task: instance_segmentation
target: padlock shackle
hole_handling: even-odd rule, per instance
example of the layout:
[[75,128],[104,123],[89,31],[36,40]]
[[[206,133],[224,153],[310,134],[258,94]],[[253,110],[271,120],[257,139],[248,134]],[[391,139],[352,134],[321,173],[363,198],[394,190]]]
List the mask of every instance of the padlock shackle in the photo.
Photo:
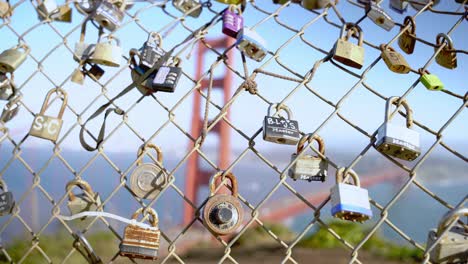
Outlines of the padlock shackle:
[[[149,221],[152,227],[157,227],[159,222],[158,215],[156,211],[153,208],[149,207],[147,208],[146,209],[147,213],[151,215],[149,216],[153,217],[149,219]],[[134,220],[136,220],[138,216],[144,212],[144,208],[140,208],[132,215],[131,219]]]
[[409,33],[414,35],[416,30],[416,23],[413,17],[411,16],[406,16],[404,20],[403,28],[404,27],[405,27],[409,24],[411,24],[410,28],[406,30],[410,31],[409,32]]
[[[362,46],[363,44],[363,34],[362,30],[359,25],[352,23],[348,22],[348,23],[343,24],[340,35],[340,38],[346,41],[348,41],[352,36],[353,35],[357,35],[358,41],[358,46]],[[345,34],[346,31],[346,36]]]
[[66,186],[66,190],[69,194],[69,201],[74,201],[76,198],[75,194],[72,191],[71,193],[71,189],[75,186],[76,186],[85,191],[94,198],[95,194],[90,185],[86,181],[82,180],[73,180],[69,182],[68,182]]
[[18,49],[22,48],[24,51],[24,53],[29,54],[31,49],[30,48],[27,44],[22,41],[18,41],[20,42],[14,47],[14,49]]
[[[129,50],[129,60],[131,64],[135,67],[138,66],[138,65],[141,60],[141,52],[137,49],[133,48]],[[139,62],[137,63],[135,59],[135,55],[136,56],[139,58]]]
[[[351,169],[350,171],[349,169],[347,174],[351,176],[354,182],[354,185],[358,187],[360,187],[360,180],[357,174],[354,170]],[[343,174],[345,170],[345,169],[344,167],[339,169],[336,172],[336,183],[344,183],[343,181],[345,177],[344,178]]]
[[313,138],[311,133],[306,135],[302,136],[298,142],[297,147],[296,154],[299,154],[303,149],[306,142],[308,142],[309,146],[314,141],[316,141],[318,143],[319,151],[322,155],[325,155],[325,144],[323,139],[318,135],[313,135]]
[[[230,172],[228,173],[227,173],[223,176],[230,180],[232,189],[232,197],[233,195],[236,199],[238,196],[238,186],[236,177]],[[212,196],[215,194],[216,186],[216,179],[223,175],[225,171],[219,171],[213,176],[210,182],[209,189],[210,187],[210,196]]]
[[242,10],[239,5],[230,4],[228,8],[228,10],[231,12],[235,12],[233,11],[237,10],[237,14],[240,15],[242,15]]
[[158,47],[161,47],[162,45],[163,40],[162,36],[157,32],[153,31],[149,33],[147,40],[145,43],[150,41],[151,40],[156,39],[159,41],[156,43]]
[[145,145],[145,144],[141,146],[138,150],[137,159],[138,157],[137,166],[140,166],[142,163],[143,155],[147,154],[148,150],[150,149],[154,149],[157,154],[157,159],[158,163],[162,164],[163,160],[163,156],[161,148],[151,143]]
[[55,88],[57,89],[51,89],[46,96],[45,100],[42,106],[39,114],[44,115],[45,112],[50,105],[49,104],[51,95],[55,92],[58,94],[64,95],[63,96],[63,100],[62,105],[60,109],[59,113],[57,117],[58,119],[62,119],[68,100],[68,98],[67,94],[64,90],[60,88]]
[[113,39],[116,42],[117,46],[120,46],[120,40],[118,38],[111,34],[105,33],[104,33],[100,35],[99,34],[98,43],[103,43],[102,39],[107,39],[107,42],[110,43],[111,43]]
[[[407,128],[411,128],[413,125],[413,120],[412,111],[409,105],[406,100],[407,99],[403,99],[401,102],[401,105],[405,108],[406,112],[406,124]],[[388,99],[386,103],[386,108],[385,123],[386,123],[390,122],[391,118],[390,117],[390,110],[392,105],[397,103],[397,102],[400,98],[401,97],[393,96]]]
[[448,226],[454,221],[456,221],[460,218],[464,216],[468,216],[468,208],[457,208],[459,209],[450,211],[444,215],[444,216],[440,221],[438,225],[437,232],[437,236],[439,237],[446,228]]
[[271,104],[268,109],[268,116],[274,116],[271,114],[271,110],[274,106],[277,110],[278,113],[281,109],[282,110],[286,112],[288,116],[288,120],[289,120],[293,119],[293,115],[289,107],[284,104],[283,104],[273,103],[275,104]]
[[448,35],[444,33],[439,33],[436,38],[436,45],[439,46],[443,44],[443,42],[446,42],[447,44],[447,46],[443,48],[445,49],[452,50],[453,48],[453,42],[452,38]]
[[386,50],[389,50],[393,52],[396,52],[396,50],[392,47],[390,45],[384,44],[380,44],[380,46],[379,47],[382,52]]
[[0,189],[4,191],[2,192],[7,192],[8,190],[8,188],[5,182],[3,181],[5,180],[0,180]]
[[[83,22],[81,26],[80,39],[79,38],[80,43],[84,43],[85,39],[86,30],[87,24],[90,20],[90,19],[91,18],[87,17],[84,22]],[[78,2],[75,2],[75,6],[77,3]]]

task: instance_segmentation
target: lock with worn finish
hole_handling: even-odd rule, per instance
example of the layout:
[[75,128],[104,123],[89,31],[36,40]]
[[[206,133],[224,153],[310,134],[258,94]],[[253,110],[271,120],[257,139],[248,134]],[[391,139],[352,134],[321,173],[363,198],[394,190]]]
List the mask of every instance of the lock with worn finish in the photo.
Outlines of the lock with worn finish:
[[382,52],[381,51],[381,56],[388,68],[392,71],[396,73],[401,73],[405,74],[410,72],[411,68],[408,64],[406,60],[401,54],[397,52],[390,46],[388,46],[383,44],[379,46]]
[[[55,143],[59,135],[63,122],[62,118],[67,104],[68,97],[66,92],[60,88],[56,88],[49,91],[42,106],[41,111],[36,115],[30,130],[29,135],[50,140]],[[52,93],[57,93],[59,97],[62,97],[63,102],[57,117],[46,116],[45,112],[50,105]]]
[[67,3],[58,7],[58,11],[54,14],[53,13],[51,17],[54,21],[67,22],[69,23],[72,22],[72,10]]
[[8,191],[8,189],[6,183],[2,180],[0,180],[0,188],[2,191],[2,193],[0,193],[0,216],[3,216],[7,214],[10,214],[15,205],[15,203],[12,192]]
[[174,92],[181,75],[182,71],[181,67],[179,67],[180,62],[180,58],[174,58],[172,63],[169,65],[161,66],[158,70],[156,74],[153,79],[152,86],[155,91],[168,92],[172,93]]
[[263,60],[267,53],[266,45],[264,39],[256,32],[245,27],[238,32],[236,45],[239,50],[243,52],[246,56],[259,62]]
[[331,202],[332,206],[331,213],[333,217],[355,222],[357,221],[362,222],[372,218],[372,211],[370,205],[368,193],[367,189],[361,188],[359,178],[357,174],[353,170],[349,170],[348,173],[354,181],[354,185],[344,183],[344,168],[340,168],[336,173],[336,185],[331,188]]
[[[301,6],[306,9],[311,10],[322,9],[326,7],[330,4],[330,0],[302,0],[301,2]],[[337,1],[335,0],[335,4],[337,4]]]
[[[268,109],[268,115],[264,118],[263,131],[263,138],[264,140],[281,144],[295,145],[300,139],[300,135],[298,123],[296,120],[292,120],[293,118],[292,113],[286,105],[282,104],[278,107],[278,104],[272,104]],[[271,111],[274,106],[278,111],[282,110],[287,113],[287,119],[281,116],[277,117],[273,116]]]
[[37,0],[38,3],[37,10],[39,17],[40,20],[44,20],[52,16],[52,14],[58,13],[57,12],[58,6],[55,0]]
[[421,68],[419,71],[419,72],[421,76],[420,78],[420,82],[429,90],[436,91],[440,91],[444,89],[444,85],[437,75],[433,74],[430,74],[430,72],[426,70],[424,71],[423,72]]
[[405,27],[410,24],[410,27],[399,37],[398,42],[399,47],[406,53],[411,55],[414,51],[415,46],[416,42],[416,24],[414,20],[411,16],[407,16],[404,20],[404,24],[401,28],[400,31]]
[[[158,257],[158,253],[160,242],[160,231],[158,227],[159,220],[157,214],[155,210],[151,208],[147,208],[147,212],[151,217],[149,221],[153,229],[145,228],[140,227],[136,225],[128,225],[125,229],[123,238],[121,243],[119,247],[120,249],[119,255],[132,258],[147,259],[156,260]],[[140,208],[133,214],[132,219],[137,219],[138,215],[143,213],[143,209]]]
[[[431,6],[435,6],[441,1],[439,0],[411,0],[410,4],[415,10],[419,11],[424,8],[427,4],[431,3]],[[426,10],[428,10],[427,8]]]
[[291,160],[292,163],[297,157],[297,161],[291,167],[288,172],[289,176],[294,180],[301,179],[299,180],[316,181],[320,181],[324,182],[327,176],[328,166],[328,161],[318,156],[307,155],[303,154],[298,157],[298,155],[303,149],[306,142],[310,144],[315,140],[318,144],[319,148],[319,152],[323,155],[325,155],[325,144],[323,140],[320,136],[316,135],[312,137],[309,135],[304,135],[298,143],[296,153],[292,153]]
[[390,8],[396,12],[402,14],[407,11],[408,6],[408,2],[405,0],[390,0],[389,5]]
[[124,13],[126,6],[126,2],[127,1],[123,0],[119,8],[117,5],[106,0],[102,0],[97,8],[93,17],[93,20],[103,27],[112,32],[119,28],[123,19],[125,13]]
[[8,18],[12,15],[13,9],[12,9],[8,0],[6,1],[0,0],[0,18],[4,19]]
[[[140,198],[148,199],[152,200],[156,198],[166,185],[168,182],[168,177],[162,166],[163,157],[161,149],[157,146],[153,144],[148,144],[141,147],[138,152],[138,158],[137,167],[134,171],[130,177],[130,188],[135,195]],[[142,164],[141,158],[142,159],[149,149],[155,149],[157,156],[157,163],[146,163]]]
[[[86,181],[82,180],[73,180],[66,184],[66,190],[69,194],[69,200],[67,205],[72,215],[74,215],[86,211],[96,211],[98,207],[102,205],[101,199],[98,193],[94,193],[91,187]],[[80,187],[79,188],[85,192],[76,195],[71,191],[74,186]]]
[[[443,67],[450,69],[453,69],[457,67],[457,61],[456,52],[454,51],[452,38],[446,34],[442,33],[440,33],[439,35],[438,33],[436,40],[437,46],[439,46],[443,44],[443,42],[446,42],[446,46],[436,55],[436,62]],[[438,47],[434,47],[435,51],[438,50]]]
[[210,182],[210,196],[207,201],[203,210],[203,214],[204,220],[209,231],[216,235],[225,235],[230,234],[236,231],[242,222],[243,218],[243,208],[238,197],[238,189],[237,180],[232,173],[228,173],[224,176],[231,181],[232,194],[215,194],[217,179],[223,175],[223,171],[220,171],[213,176]]
[[16,88],[13,82],[14,76],[13,78],[13,73],[11,73],[11,79],[7,77],[8,76],[4,73],[0,72],[0,100],[8,100],[15,96],[16,92]]
[[[429,232],[427,242],[427,248],[431,247],[435,243],[438,238],[442,236],[441,240],[439,242],[430,253],[430,261],[433,263],[466,263],[468,260],[468,229],[466,224],[459,224],[460,218],[468,216],[468,208],[458,208],[460,209],[453,210],[447,213],[441,220],[437,229],[433,229]],[[452,228],[451,228],[442,235],[442,233],[454,222],[456,222]]]
[[81,63],[79,64],[84,64],[89,58],[94,50],[95,46],[95,44],[89,44],[85,43],[86,26],[89,20],[84,21],[81,26],[80,40],[75,45],[74,53],[73,58],[75,61]]
[[[344,24],[341,30],[341,36],[335,44],[333,54],[333,59],[342,63],[348,66],[360,69],[362,68],[364,61],[364,48],[362,47],[363,43],[363,34],[360,28],[356,25],[349,23]],[[359,40],[357,45],[350,42],[349,43],[349,39],[353,34],[357,34]]]
[[199,0],[173,0],[172,2],[174,7],[180,11],[185,14],[196,18],[199,17],[202,11],[202,6]]
[[18,114],[20,107],[20,101],[22,97],[21,95],[13,97],[6,105],[5,105],[1,115],[0,116],[0,121],[5,123],[11,120]]
[[386,109],[385,121],[378,130],[375,145],[376,149],[382,153],[404,160],[412,161],[420,155],[420,142],[419,133],[411,129],[413,125],[413,120],[412,111],[405,99],[400,103],[405,109],[407,114],[406,121],[406,127],[405,127],[391,123],[391,115],[390,111],[392,104],[395,104],[399,99],[399,97],[391,97],[387,100]]
[[139,56],[140,61],[139,62],[139,66],[146,70],[152,68],[159,60],[163,55],[164,57],[165,52],[162,48],[162,39],[160,35],[156,32],[151,32],[148,37],[147,41],[143,45],[139,52],[134,54]]
[[[0,55],[0,72],[13,72],[26,60],[27,56],[30,52],[30,48],[24,44],[20,44],[10,49],[6,50],[4,50]],[[22,49],[23,51],[20,50]]]
[[[119,67],[122,55],[122,49],[120,46],[120,41],[115,37],[106,34],[100,35],[100,41],[96,45],[93,54],[89,57],[89,62],[103,65],[111,67]],[[116,42],[116,45],[112,44],[112,40]]]
[[366,7],[366,14],[374,23],[387,31],[389,31],[395,26],[395,22],[390,15],[386,13],[382,7],[378,4],[374,2],[370,2]]
[[91,245],[81,232],[77,231],[78,232],[72,233],[72,236],[76,239],[73,243],[73,247],[86,259],[88,263],[93,264],[100,264],[104,263],[102,261],[97,254],[96,254]]
[[[224,11],[222,18],[223,19],[222,32],[226,35],[237,39],[237,35],[239,32],[243,27],[244,18],[242,16],[242,12],[240,7],[235,5],[230,5],[229,8]],[[237,13],[234,11],[237,10]]]

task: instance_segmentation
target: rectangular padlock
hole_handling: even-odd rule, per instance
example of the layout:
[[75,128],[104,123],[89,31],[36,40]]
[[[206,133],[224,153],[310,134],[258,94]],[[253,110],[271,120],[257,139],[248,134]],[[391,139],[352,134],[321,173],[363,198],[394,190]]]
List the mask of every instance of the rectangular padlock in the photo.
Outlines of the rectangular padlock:
[[162,39],[160,35],[156,32],[151,32],[148,37],[147,41],[146,41],[141,49],[139,66],[143,68],[148,69],[152,68],[159,60],[161,57],[165,55],[165,51],[161,48],[162,43]]
[[439,91],[444,89],[444,85],[436,74],[430,74],[427,70],[424,74],[423,72],[420,78],[420,82],[429,90],[435,91]]
[[[363,39],[361,30],[357,27],[353,27],[346,29],[347,25],[345,23],[341,31],[341,37],[337,41],[334,46],[333,55],[333,59],[338,61],[348,66],[356,68],[361,69],[364,63],[364,56]],[[355,33],[359,34],[359,40],[357,45],[349,42],[349,38]]]
[[267,116],[264,118],[263,133],[263,138],[264,140],[282,144],[295,145],[298,141],[300,137],[300,134],[298,130],[299,126],[298,125],[298,121],[294,120],[287,119],[280,117]]
[[155,90],[156,91],[160,91],[173,93],[174,92],[178,82],[179,81],[182,69],[179,67],[163,66],[161,67],[160,67],[152,81],[152,86]]
[[243,28],[237,36],[237,40],[236,45],[239,50],[243,52],[246,56],[259,62],[263,60],[267,53],[267,51],[264,39],[260,35],[254,31],[247,28]]
[[[289,176],[294,180],[301,179],[299,180],[316,181],[320,181],[324,182],[327,176],[328,166],[328,161],[325,159],[323,159],[319,156],[315,156],[303,154],[297,160],[291,167],[288,172]],[[293,162],[305,146],[306,141],[310,145],[314,141],[318,142],[319,152],[323,155],[325,155],[325,144],[323,140],[320,136],[316,135],[312,137],[309,135],[304,135],[299,141],[297,145],[296,153],[293,153],[291,157],[291,162]]]
[[[455,225],[447,232],[441,240],[430,253],[430,259],[432,263],[466,263],[468,260],[468,233],[464,228],[459,225]],[[437,233],[437,229],[434,229],[429,232],[427,242],[427,247],[431,247],[438,238]]]
[[[244,22],[243,24],[244,19],[242,16],[242,12],[239,6],[230,5],[229,8],[224,11],[222,18],[223,19],[222,32],[226,35],[231,37],[236,38],[238,33],[243,27]],[[237,9],[237,13],[236,13],[234,9]]]
[[[183,13],[196,18],[199,17],[202,11],[202,7],[201,3],[197,0],[173,0],[172,2],[174,7]],[[187,12],[191,11],[190,12],[190,13]]]
[[407,11],[408,5],[409,3],[405,0],[390,0],[389,5],[390,8],[396,12],[402,14]]
[[393,72],[405,74],[410,72],[411,68],[408,64],[405,58],[399,53],[394,50],[391,46],[387,46],[382,44],[383,45],[380,45],[381,52],[382,50],[381,56],[388,68]]
[[[0,72],[13,72],[26,60],[27,56],[30,52],[30,48],[23,44],[21,44],[13,48],[5,50],[0,54]],[[25,51],[20,51],[20,49],[22,49]]]
[[103,27],[110,31],[114,31],[119,28],[124,17],[124,12],[114,4],[105,0],[103,0],[96,10],[93,19],[97,22]]
[[370,2],[370,4],[366,6],[366,14],[374,23],[387,31],[390,31],[395,25],[395,23],[391,16],[386,13],[378,4],[374,2]]

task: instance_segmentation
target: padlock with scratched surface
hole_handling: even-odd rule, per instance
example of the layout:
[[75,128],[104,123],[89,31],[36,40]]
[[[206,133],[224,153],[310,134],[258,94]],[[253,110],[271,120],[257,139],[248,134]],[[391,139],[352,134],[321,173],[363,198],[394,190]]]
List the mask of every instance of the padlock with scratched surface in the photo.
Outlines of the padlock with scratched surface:
[[174,7],[180,11],[185,14],[196,18],[199,17],[202,11],[202,4],[198,1],[200,0],[173,0],[172,2]]
[[298,143],[296,153],[293,153],[291,157],[291,162],[293,162],[297,157],[297,161],[291,167],[288,172],[289,176],[294,180],[301,179],[299,180],[316,181],[320,181],[324,182],[327,176],[328,166],[328,161],[324,159],[319,156],[315,156],[303,154],[298,157],[298,155],[303,149],[306,142],[310,145],[315,140],[318,144],[319,148],[319,152],[323,155],[325,155],[325,144],[323,140],[320,136],[316,135],[312,137],[309,135],[304,135]]
[[0,116],[0,121],[6,123],[13,119],[18,113],[20,108],[20,100],[22,99],[22,95],[17,95],[9,100],[9,101],[4,107],[1,115]]
[[[225,173],[222,171],[218,171],[212,178],[210,182],[210,196],[207,201],[203,210],[203,216],[207,229],[216,235],[226,235],[235,232],[239,227],[243,220],[243,208],[238,197],[238,186],[236,177],[231,173]],[[217,182],[222,175],[231,182],[232,194],[216,194]]]
[[244,24],[244,20],[240,6],[236,5],[230,5],[229,8],[224,11],[222,17],[223,21],[222,28],[222,32],[226,35],[237,39],[237,35],[241,29],[242,29]]
[[[439,264],[458,263],[468,263],[468,223],[464,223],[461,219],[468,216],[468,208],[460,208],[448,212],[440,221],[437,229],[433,229],[429,232],[427,242],[427,248],[431,247],[441,236],[441,239],[435,247],[430,253],[430,262]],[[453,222],[457,222],[452,227],[443,234],[442,234]],[[463,222],[463,223],[459,223],[458,221]]]
[[[263,139],[267,141],[283,144],[295,145],[300,139],[300,134],[299,130],[298,121],[293,120],[292,112],[286,105],[282,104],[279,107],[277,103],[269,106],[268,111],[268,115],[264,118],[263,129]],[[272,110],[275,107],[278,111],[282,110],[287,113],[287,118],[281,117],[283,116],[276,117],[273,115]]]
[[434,50],[437,51],[441,45],[445,42],[446,44],[444,48],[436,55],[436,62],[441,66],[449,69],[453,69],[457,67],[457,58],[455,50],[454,52],[453,42],[451,38],[451,37],[446,34],[442,33],[437,34],[436,42],[438,47],[435,47]]
[[370,206],[369,197],[367,189],[361,188],[358,175],[352,170],[348,171],[347,175],[350,175],[354,182],[354,185],[344,183],[344,174],[345,168],[340,168],[336,173],[336,185],[331,190],[331,197],[330,197],[332,206],[331,213],[333,217],[355,222],[357,221],[362,222],[372,218],[372,211]]
[[152,86],[153,90],[157,91],[174,93],[176,87],[182,73],[182,69],[180,66],[180,58],[173,58],[170,64],[161,66],[158,70],[154,77],[152,82]]
[[[352,67],[360,69],[362,68],[364,61],[364,48],[362,47],[363,43],[363,34],[359,26],[355,25],[351,23],[346,23],[348,24],[344,24],[341,30],[341,37],[337,41],[334,46],[333,53],[333,59],[346,65]],[[350,42],[349,39],[353,34],[357,34],[359,40],[357,45]]]
[[4,73],[0,72],[0,100],[9,100],[16,95],[16,88],[14,84],[14,76],[12,72],[11,74],[11,78],[7,78],[9,77]]
[[[94,192],[91,187],[86,181],[82,180],[73,180],[68,182],[66,186],[66,190],[68,194],[69,200],[67,205],[72,215],[80,213],[86,211],[96,211],[98,207],[102,204],[99,194]],[[74,187],[78,187],[85,192],[79,194],[75,194],[71,191]],[[99,209],[102,210],[103,208]]]
[[[130,177],[130,188],[137,197],[151,200],[156,198],[166,185],[168,182],[168,177],[162,165],[163,157],[161,149],[157,146],[153,144],[147,144],[139,148],[137,156],[138,158],[137,164],[137,168],[133,172]],[[157,163],[142,163],[143,157],[148,154],[148,150],[152,149],[156,151],[157,157]]]
[[[441,1],[439,0],[411,0],[410,3],[411,7],[418,11],[419,11],[424,8],[424,7],[430,3],[432,7],[438,5],[438,3]],[[426,10],[428,10],[427,8]]]
[[[93,54],[90,57],[88,61],[91,63],[94,63],[111,67],[119,67],[122,56],[122,49],[120,46],[120,40],[114,36],[106,34],[101,34],[99,42],[95,46]],[[112,44],[113,40],[117,45]]]
[[406,30],[400,36],[398,40],[398,44],[401,49],[406,53],[411,55],[414,51],[415,46],[416,42],[416,24],[412,16],[406,16],[404,20],[404,25],[401,27],[400,32],[407,26],[410,25],[410,27]]
[[420,155],[420,142],[419,133],[416,131],[411,129],[413,125],[413,120],[412,111],[406,100],[401,101],[401,105],[406,109],[406,127],[394,124],[391,121],[392,117],[390,112],[392,105],[397,103],[400,98],[398,97],[390,97],[386,103],[386,113],[384,122],[377,131],[375,146],[377,150],[390,156],[409,161],[412,161]]
[[12,192],[8,191],[8,189],[6,183],[2,180],[0,180],[0,188],[2,191],[2,193],[0,193],[0,216],[3,216],[11,213],[15,205],[14,197],[13,196]]
[[119,28],[123,19],[125,14],[124,12],[126,8],[126,0],[123,0],[120,7],[115,4],[111,2],[106,0],[102,0],[96,10],[94,14],[93,19],[95,21],[104,28],[112,32]]
[[[146,210],[150,216],[150,223],[153,229],[143,228],[136,225],[128,225],[125,229],[123,238],[121,243],[119,247],[120,249],[119,255],[132,258],[147,259],[156,260],[158,257],[158,253],[160,242],[160,231],[158,227],[159,220],[157,214],[155,210],[151,208],[147,208]],[[133,214],[132,219],[137,219],[138,215],[143,214],[143,208],[140,208]]]
[[381,56],[388,68],[392,71],[396,73],[400,73],[405,74],[410,72],[411,68],[404,57],[399,53],[394,50],[391,46],[386,46],[388,45],[381,44],[380,46],[381,52]]
[[[49,90],[41,109],[41,110],[35,117],[29,133],[32,136],[50,140],[55,143],[60,133],[62,126],[63,122],[62,118],[67,104],[68,97],[66,92],[60,88]],[[46,116],[45,112],[50,105],[52,93],[57,93],[58,97],[62,98],[63,102],[57,117]]]
[[408,1],[404,0],[390,0],[389,3],[389,7],[394,11],[398,13],[402,14],[407,11],[408,5],[409,4]]
[[420,81],[428,90],[435,91],[440,91],[444,89],[444,85],[437,75],[433,74],[431,74],[428,70],[424,70],[420,69],[419,72],[421,76],[420,77]]
[[389,31],[395,26],[395,22],[391,16],[385,12],[385,10],[378,4],[374,2],[370,2],[366,7],[366,13],[367,17],[377,25],[387,31]]
[[16,46],[12,48],[3,51],[0,55],[0,72],[14,72],[19,66],[23,64],[27,57],[30,52],[30,48],[25,44],[21,43]]
[[268,52],[266,48],[266,44],[264,39],[255,31],[245,27],[241,30],[240,30],[237,36],[236,47],[241,51],[248,57],[258,62],[262,61]]
[[[331,0],[302,0],[301,2],[301,6],[306,9],[311,10],[322,9],[326,7],[330,4]],[[335,0],[334,4],[336,5],[338,1],[336,0]]]

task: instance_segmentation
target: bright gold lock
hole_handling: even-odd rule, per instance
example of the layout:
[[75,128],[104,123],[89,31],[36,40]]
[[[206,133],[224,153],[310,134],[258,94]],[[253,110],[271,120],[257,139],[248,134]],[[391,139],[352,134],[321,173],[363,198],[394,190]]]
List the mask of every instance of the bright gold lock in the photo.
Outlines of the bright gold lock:
[[[23,43],[22,43],[10,49],[3,51],[0,55],[0,71],[3,72],[13,72],[26,60],[27,56],[30,52],[30,50],[28,46],[27,46]],[[25,51],[20,51],[20,49],[22,49]]]
[[441,45],[445,42],[446,42],[446,44],[444,48],[436,55],[436,62],[441,66],[449,69],[453,69],[457,67],[457,61],[456,52],[454,51],[452,38],[446,34],[442,33],[441,33],[437,35],[436,42],[438,47],[434,47],[435,51],[437,51]]
[[[363,43],[363,34],[361,29],[356,24],[348,23],[343,25],[341,32],[341,36],[335,44],[334,48],[334,52],[333,59],[342,63],[348,66],[360,69],[362,68],[364,61],[364,48],[362,47]],[[356,33],[359,40],[357,45],[349,42],[349,38]],[[345,36],[345,32],[347,33]]]
[[414,51],[415,46],[416,42],[416,24],[412,16],[407,16],[404,21],[404,24],[400,31],[401,32],[406,25],[410,25],[410,26],[407,30],[403,32],[401,36],[399,37],[398,42],[399,47],[406,53],[411,55]]
[[[89,62],[103,65],[113,67],[120,67],[120,62],[122,55],[122,50],[120,46],[120,40],[110,35],[104,34],[101,35],[99,43],[97,43],[95,47],[94,52],[89,59]],[[112,43],[113,39],[117,45],[113,45]],[[104,42],[105,38],[109,41]]]
[[381,56],[384,61],[389,69],[394,72],[397,73],[403,73],[405,74],[410,72],[411,68],[408,64],[406,60],[401,54],[397,52],[390,46],[388,46],[384,44],[380,45],[381,52],[382,50]]

